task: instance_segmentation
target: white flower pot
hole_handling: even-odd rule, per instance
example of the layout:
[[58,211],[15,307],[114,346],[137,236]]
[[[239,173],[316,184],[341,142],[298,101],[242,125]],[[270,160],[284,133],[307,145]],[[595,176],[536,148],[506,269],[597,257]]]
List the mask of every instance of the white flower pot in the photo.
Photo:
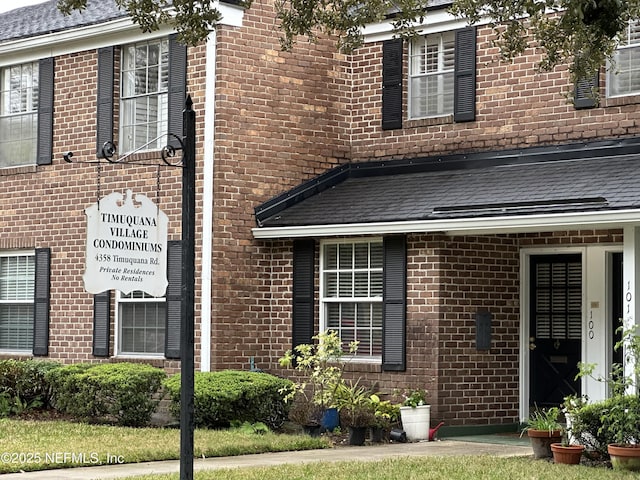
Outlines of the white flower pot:
[[407,436],[407,441],[414,441],[429,440],[430,421],[430,405],[423,405],[414,408],[408,406],[400,408],[402,426]]

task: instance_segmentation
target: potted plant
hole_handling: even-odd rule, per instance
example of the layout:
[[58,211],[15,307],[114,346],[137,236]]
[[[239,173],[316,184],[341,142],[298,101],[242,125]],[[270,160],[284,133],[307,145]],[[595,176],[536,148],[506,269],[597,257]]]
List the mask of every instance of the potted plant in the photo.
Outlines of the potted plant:
[[363,445],[365,442],[367,429],[375,424],[375,412],[371,392],[364,387],[359,385],[359,381],[348,385],[344,383],[338,386],[335,398],[337,406],[340,416],[341,424],[347,426],[349,430],[349,445]]
[[563,430],[562,439],[562,443],[551,443],[550,447],[553,455],[554,463],[565,464],[579,464],[583,453],[585,450],[585,446],[575,442],[570,442],[570,426]]
[[373,442],[379,443],[389,436],[391,429],[398,421],[400,417],[400,405],[392,403],[390,400],[381,400],[380,396],[374,393],[371,397],[371,401],[374,413],[374,423],[371,430]]
[[[279,359],[279,364],[283,367],[294,369],[300,380],[294,384],[293,389],[284,393],[285,402],[291,402],[289,418],[294,422],[306,427],[320,426],[327,417],[325,413],[328,409],[336,409],[335,396],[339,387],[344,384],[343,373],[346,364],[357,352],[358,342],[351,342],[348,347],[348,351],[344,352],[341,340],[335,331],[328,330],[313,337],[315,343],[298,345],[292,350],[287,351],[284,356]],[[324,427],[330,430],[338,425],[329,425],[325,423]]]
[[565,464],[579,464],[583,453],[586,448],[582,445],[572,445],[567,442],[560,443],[553,443],[550,445],[554,461],[554,463]]
[[559,407],[553,407],[548,409],[538,409],[534,411],[526,422],[525,428],[523,429],[522,434],[527,433],[531,443],[535,458],[552,458],[551,443],[561,443],[563,426],[560,424],[558,419],[560,411]]
[[580,376],[588,375],[597,380],[607,382],[611,393],[611,397],[595,405],[600,408],[600,425],[597,433],[608,442],[607,451],[614,469],[634,471],[640,471],[640,400],[637,394],[637,383],[640,376],[640,338],[637,334],[637,328],[622,330],[622,339],[616,344],[615,349],[623,348],[625,364],[633,366],[633,370],[625,373],[623,365],[614,364],[608,378],[593,377],[594,364],[579,364]]
[[429,439],[430,419],[430,406],[427,402],[427,391],[423,389],[413,389],[404,392],[400,412],[402,426],[406,434],[408,441],[423,441]]

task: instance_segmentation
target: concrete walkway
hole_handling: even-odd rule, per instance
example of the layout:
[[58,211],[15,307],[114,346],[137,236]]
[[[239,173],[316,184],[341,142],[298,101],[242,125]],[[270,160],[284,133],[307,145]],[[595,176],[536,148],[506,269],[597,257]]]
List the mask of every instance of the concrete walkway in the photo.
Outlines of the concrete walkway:
[[[370,461],[388,458],[427,456],[481,455],[500,456],[526,456],[532,454],[530,446],[469,442],[454,440],[444,440],[432,442],[397,443],[358,447],[339,447],[327,449],[293,452],[271,453],[201,459],[194,460],[194,471],[250,467],[272,466],[288,463],[296,463],[350,461]],[[152,462],[133,464],[122,464],[31,472],[0,475],[0,480],[107,480],[147,474],[179,473],[179,460]]]

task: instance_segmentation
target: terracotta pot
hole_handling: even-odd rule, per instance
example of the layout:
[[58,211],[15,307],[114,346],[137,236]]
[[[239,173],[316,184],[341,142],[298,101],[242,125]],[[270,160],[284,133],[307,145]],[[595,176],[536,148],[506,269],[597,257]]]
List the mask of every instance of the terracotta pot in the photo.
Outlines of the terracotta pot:
[[560,443],[552,443],[551,448],[553,455],[554,463],[563,464],[579,464],[583,451],[584,453],[585,447],[582,445],[563,445]]
[[559,430],[555,431],[527,429],[527,431],[534,454],[534,458],[538,459],[543,458],[548,458],[552,457],[551,444],[554,443],[560,443],[562,439],[562,432]]
[[608,447],[608,452],[611,458],[611,462],[614,469],[633,471],[640,471],[640,445],[622,444],[610,444]]

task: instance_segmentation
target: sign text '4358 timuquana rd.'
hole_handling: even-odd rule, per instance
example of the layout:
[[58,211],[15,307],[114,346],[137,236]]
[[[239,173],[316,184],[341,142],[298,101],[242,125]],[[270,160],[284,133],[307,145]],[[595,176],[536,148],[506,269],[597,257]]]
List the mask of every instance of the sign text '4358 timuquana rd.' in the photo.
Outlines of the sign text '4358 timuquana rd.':
[[141,194],[134,194],[128,189],[125,195],[118,192],[111,193],[86,209],[87,221],[86,264],[84,277],[85,289],[90,293],[96,294],[112,289],[128,294],[134,291],[142,291],[154,297],[164,296],[167,285],[166,262],[168,217],[149,198]]

